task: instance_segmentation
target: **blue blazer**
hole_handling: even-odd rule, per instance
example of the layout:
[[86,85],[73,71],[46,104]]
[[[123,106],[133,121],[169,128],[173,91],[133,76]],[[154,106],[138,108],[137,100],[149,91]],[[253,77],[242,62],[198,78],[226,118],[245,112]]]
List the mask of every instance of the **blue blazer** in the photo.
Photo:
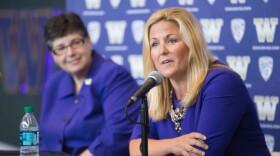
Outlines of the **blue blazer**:
[[[235,73],[226,69],[213,69],[208,72],[207,76],[199,93],[197,100],[193,106],[188,108],[186,112],[185,118],[181,121],[182,131],[178,133],[175,129],[175,126],[169,114],[167,115],[167,119],[158,121],[149,120],[150,128],[149,138],[156,139],[164,139],[173,138],[193,132],[198,132],[204,134],[208,139],[204,142],[209,145],[209,149],[205,151],[206,156],[269,156],[270,154],[266,145],[263,132],[260,126],[255,106],[249,95],[246,87],[241,78]],[[141,126],[136,125],[131,139],[141,138]],[[173,94],[173,107],[176,108],[180,107],[180,101],[175,99]]]
[[[64,71],[60,71],[52,76],[47,82],[43,90],[41,114],[40,119],[40,150],[61,151],[66,152],[72,155],[78,155],[88,148],[95,156],[118,155],[129,155],[128,144],[134,125],[126,119],[124,107],[127,101],[138,88],[138,86],[136,82],[127,70],[123,67],[103,58],[98,53],[94,52],[93,61],[91,68],[86,77],[85,82],[82,86],[79,94],[75,94],[73,81],[70,75]],[[132,119],[136,120],[140,109],[140,103],[136,103],[129,108],[129,114]]]

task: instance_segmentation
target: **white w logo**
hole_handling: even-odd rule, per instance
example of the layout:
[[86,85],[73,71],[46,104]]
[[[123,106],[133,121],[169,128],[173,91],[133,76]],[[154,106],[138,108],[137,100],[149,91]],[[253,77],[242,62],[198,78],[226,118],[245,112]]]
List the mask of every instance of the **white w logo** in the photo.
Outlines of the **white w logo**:
[[194,1],[195,0],[178,0],[179,5],[193,5]]
[[255,24],[258,40],[258,42],[263,43],[265,42],[265,40],[269,43],[273,42],[275,33],[276,26],[278,25],[278,18],[274,17],[276,18],[254,18],[253,20],[254,26]]
[[101,5],[101,0],[85,0],[85,4],[87,9],[100,9]]
[[130,68],[131,73],[134,78],[141,78],[145,77],[143,75],[143,62],[142,55],[129,55],[128,57],[128,61],[130,65],[131,70]]
[[166,0],[157,0],[158,4],[161,6],[163,6],[166,2]]
[[122,44],[123,42],[124,37],[125,29],[127,25],[126,21],[107,21],[105,24],[105,26],[107,30],[109,42],[111,44]]
[[250,62],[250,57],[248,56],[228,56],[227,55],[226,60],[230,67],[240,75],[243,81],[247,79],[246,78],[248,66]]
[[230,0],[231,4],[237,4],[238,3],[243,4],[247,1],[245,0]]
[[221,28],[223,25],[223,19],[219,18],[217,19],[201,19],[200,22],[201,23],[203,32],[205,36],[206,42],[209,43],[213,42],[214,43],[218,43],[219,41],[220,36]]
[[277,96],[263,96],[257,95],[255,96],[254,97],[254,102],[256,103],[257,107],[258,114],[259,118],[259,120],[265,121],[267,118],[267,121],[274,121],[277,104],[279,103],[279,97]]
[[130,4],[132,8],[143,7],[145,7],[146,1],[147,0],[130,0]]
[[114,9],[118,8],[121,1],[122,0],[110,0],[111,5]]

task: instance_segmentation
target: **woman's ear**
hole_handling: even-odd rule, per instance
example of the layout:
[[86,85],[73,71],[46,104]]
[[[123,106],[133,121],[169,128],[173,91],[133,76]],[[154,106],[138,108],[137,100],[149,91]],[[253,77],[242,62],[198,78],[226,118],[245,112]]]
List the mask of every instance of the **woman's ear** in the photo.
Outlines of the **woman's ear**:
[[89,48],[93,50],[93,46],[89,37],[86,37],[85,40],[85,45]]

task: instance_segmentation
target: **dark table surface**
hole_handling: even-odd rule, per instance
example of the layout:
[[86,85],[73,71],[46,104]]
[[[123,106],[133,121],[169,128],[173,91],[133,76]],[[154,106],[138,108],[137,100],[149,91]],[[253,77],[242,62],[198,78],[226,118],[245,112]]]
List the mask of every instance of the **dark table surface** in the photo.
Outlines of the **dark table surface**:
[[40,151],[39,153],[35,154],[19,154],[21,153],[17,150],[0,150],[0,156],[69,156],[69,154],[60,152],[50,151]]

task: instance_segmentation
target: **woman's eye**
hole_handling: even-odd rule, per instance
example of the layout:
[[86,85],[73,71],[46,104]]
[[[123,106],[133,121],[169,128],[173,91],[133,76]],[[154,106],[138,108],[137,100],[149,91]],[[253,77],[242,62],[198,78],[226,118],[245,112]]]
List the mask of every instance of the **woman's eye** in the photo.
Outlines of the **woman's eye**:
[[74,40],[72,44],[74,45],[78,45],[82,42],[79,40],[75,40],[75,42]]
[[171,39],[167,42],[172,43],[176,43],[178,41],[175,39]]
[[62,46],[57,48],[56,47],[56,51],[62,52],[63,51],[66,49],[66,46]]
[[152,43],[151,46],[154,47],[158,45],[158,43]]

